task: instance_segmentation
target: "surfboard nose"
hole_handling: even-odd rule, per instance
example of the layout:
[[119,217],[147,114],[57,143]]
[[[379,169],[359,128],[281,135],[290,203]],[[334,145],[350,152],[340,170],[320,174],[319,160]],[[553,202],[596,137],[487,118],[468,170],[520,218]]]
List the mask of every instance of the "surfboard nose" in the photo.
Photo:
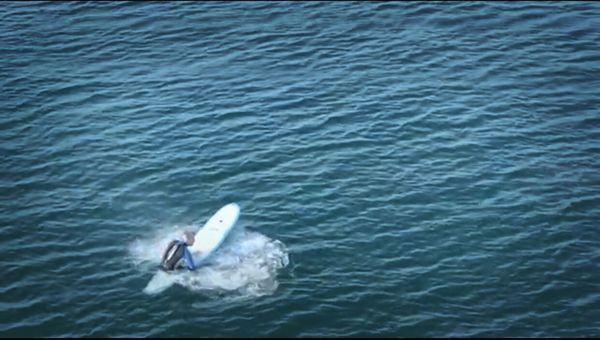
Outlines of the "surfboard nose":
[[223,207],[224,211],[225,209],[236,215],[239,214],[240,210],[240,206],[236,203],[230,203]]

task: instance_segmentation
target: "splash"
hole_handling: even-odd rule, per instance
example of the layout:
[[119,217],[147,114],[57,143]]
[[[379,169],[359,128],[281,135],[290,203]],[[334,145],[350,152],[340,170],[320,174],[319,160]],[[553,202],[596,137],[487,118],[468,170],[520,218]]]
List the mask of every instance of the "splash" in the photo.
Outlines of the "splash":
[[[182,270],[167,276],[152,277],[163,281],[158,285],[168,285],[174,283],[194,291],[223,293],[234,292],[244,295],[259,296],[272,294],[278,288],[277,272],[289,264],[288,250],[282,242],[272,239],[258,232],[247,230],[241,226],[237,226],[227,239],[215,253],[203,262],[199,266],[194,272]],[[185,230],[199,230],[198,226],[177,226],[159,230],[154,236],[148,239],[136,239],[129,248],[134,264],[143,270],[155,273],[163,252],[170,240],[180,235]]]

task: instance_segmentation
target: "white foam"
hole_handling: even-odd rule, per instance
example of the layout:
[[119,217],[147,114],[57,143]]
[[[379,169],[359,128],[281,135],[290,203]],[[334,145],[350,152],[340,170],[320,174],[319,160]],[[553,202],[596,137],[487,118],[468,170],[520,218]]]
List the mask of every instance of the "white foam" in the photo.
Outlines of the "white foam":
[[[181,270],[170,277],[177,284],[194,291],[235,292],[245,295],[258,296],[272,294],[279,287],[276,278],[278,270],[287,266],[289,262],[288,251],[282,242],[271,239],[263,234],[237,226],[218,250],[204,262],[194,271]],[[160,262],[164,250],[170,241],[182,234],[183,230],[198,230],[199,226],[176,226],[159,230],[154,236],[148,239],[137,239],[129,247],[134,264],[143,270],[151,272],[153,276]]]

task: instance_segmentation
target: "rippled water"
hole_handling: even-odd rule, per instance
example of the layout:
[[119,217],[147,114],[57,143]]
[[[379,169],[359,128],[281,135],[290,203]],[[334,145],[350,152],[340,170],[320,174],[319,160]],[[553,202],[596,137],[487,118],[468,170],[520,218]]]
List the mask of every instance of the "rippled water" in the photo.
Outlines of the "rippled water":
[[[600,113],[600,4],[592,2],[447,3],[425,2],[279,2],[3,2],[0,8],[0,336],[423,336],[600,336]],[[142,292],[154,272],[153,256],[165,238],[187,226],[199,227],[220,207],[234,201],[241,206],[239,229],[208,266],[157,296]]]

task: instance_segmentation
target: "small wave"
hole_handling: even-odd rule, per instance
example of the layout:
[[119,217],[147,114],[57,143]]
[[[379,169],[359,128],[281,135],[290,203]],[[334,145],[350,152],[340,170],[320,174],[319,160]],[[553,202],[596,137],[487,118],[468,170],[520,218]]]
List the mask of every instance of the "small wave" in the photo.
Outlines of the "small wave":
[[[278,271],[288,265],[289,261],[288,250],[282,242],[270,238],[258,232],[249,230],[238,226],[228,237],[221,247],[211,256],[199,265],[197,269],[192,272],[185,270],[172,274],[171,279],[177,284],[193,291],[223,293],[238,293],[243,295],[256,296],[269,295],[275,292],[279,284],[276,279]],[[145,271],[156,272],[157,266],[160,262],[163,251],[171,240],[180,235],[185,230],[198,230],[198,226],[176,226],[166,229],[162,229],[148,239],[137,239],[131,243],[129,249],[134,265]]]

